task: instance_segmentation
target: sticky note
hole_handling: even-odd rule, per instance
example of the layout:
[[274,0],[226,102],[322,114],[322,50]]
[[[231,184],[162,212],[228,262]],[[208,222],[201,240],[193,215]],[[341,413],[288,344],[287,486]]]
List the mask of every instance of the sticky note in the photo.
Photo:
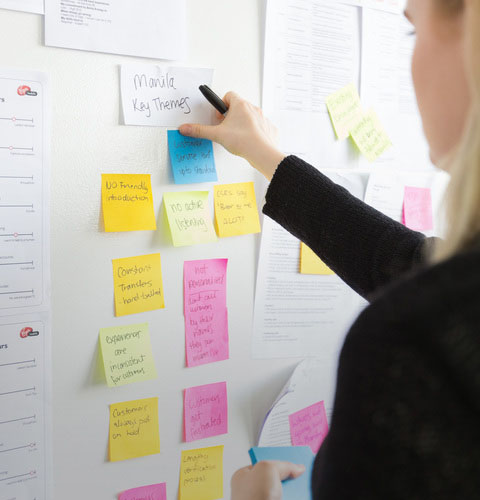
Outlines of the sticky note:
[[350,130],[350,133],[353,141],[363,155],[371,162],[375,161],[379,157],[389,148],[393,145],[392,144],[377,115],[374,110],[370,110],[361,117]]
[[109,453],[109,460],[113,462],[149,455],[160,453],[159,425],[158,416],[158,398],[151,398],[118,403],[110,405]]
[[227,259],[212,259],[208,260],[187,261],[184,264],[184,301],[186,356],[187,366],[191,367],[213,362],[221,361],[229,358],[228,316],[226,304],[226,285]]
[[115,304],[115,316],[121,316],[164,308],[164,300],[163,289],[160,254],[152,254],[146,255],[112,260],[113,269]]
[[164,207],[166,212],[174,246],[185,246],[216,241],[216,237],[212,222],[208,205],[208,191],[193,191],[189,192],[180,192],[164,193]]
[[306,469],[302,475],[295,479],[288,479],[282,482],[282,492],[283,490],[282,500],[312,500],[311,485],[311,477],[314,459],[314,455],[309,446],[292,446],[290,447],[254,447],[249,450],[249,454],[253,465],[260,461],[267,460],[275,460],[286,461],[298,464],[303,464]]
[[261,231],[257,207],[253,182],[221,185],[214,186],[215,226],[219,237],[227,237],[252,233],[257,233]]
[[161,483],[152,485],[135,488],[127,490],[123,492],[119,495],[118,500],[167,500],[166,491],[166,483]]
[[333,275],[334,273],[308,246],[301,242],[300,250],[300,270],[301,274],[329,275]]
[[289,420],[291,440],[293,446],[309,446],[315,455],[318,451],[323,441],[328,433],[328,425],[327,416],[325,410],[324,402],[322,401],[289,415]]
[[222,382],[189,388],[184,391],[184,433],[185,441],[189,442],[209,437],[225,434],[228,432],[227,388],[225,382]]
[[182,184],[208,182],[217,182],[217,176],[212,142],[208,140],[188,137],[181,135],[178,130],[168,130],[168,143],[172,170],[174,178],[176,184]]
[[405,189],[403,211],[404,224],[410,229],[418,231],[426,231],[434,229],[431,189],[425,188],[410,187],[406,186]]
[[212,447],[182,451],[179,490],[179,500],[214,500],[223,498],[223,446]]
[[327,107],[337,138],[340,140],[347,138],[350,134],[350,130],[353,124],[359,119],[362,114],[362,110],[360,98],[356,86],[352,83],[334,93],[327,97],[326,102]]
[[100,330],[99,337],[106,378],[109,387],[113,387],[141,381],[150,380],[156,378],[157,374],[152,353],[149,330],[147,322],[142,324],[105,328]]
[[151,186],[151,179],[149,174],[102,174],[102,204],[105,232],[112,232],[146,230],[156,230],[156,222],[153,205],[153,198]]

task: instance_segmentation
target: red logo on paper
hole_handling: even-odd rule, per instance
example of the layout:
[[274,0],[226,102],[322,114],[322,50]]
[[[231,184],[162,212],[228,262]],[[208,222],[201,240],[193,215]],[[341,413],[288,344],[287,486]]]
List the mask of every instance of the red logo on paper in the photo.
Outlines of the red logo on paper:
[[33,330],[31,327],[24,327],[20,332],[20,337],[23,338],[27,338],[29,335]]
[[26,85],[21,85],[23,86],[18,87],[17,91],[18,95],[23,96],[27,94],[27,92],[30,92],[31,90],[31,88],[30,87]]

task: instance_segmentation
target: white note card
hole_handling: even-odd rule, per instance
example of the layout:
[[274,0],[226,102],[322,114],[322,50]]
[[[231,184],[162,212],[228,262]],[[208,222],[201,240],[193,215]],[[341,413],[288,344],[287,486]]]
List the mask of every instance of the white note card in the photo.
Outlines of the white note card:
[[124,123],[130,125],[176,127],[184,123],[193,123],[212,124],[214,119],[214,109],[203,96],[197,87],[203,84],[210,85],[213,77],[213,69],[174,67],[151,65],[128,64],[121,67],[121,88]]
[[186,58],[186,17],[185,0],[45,0],[45,44],[49,46],[160,59],[177,60]]

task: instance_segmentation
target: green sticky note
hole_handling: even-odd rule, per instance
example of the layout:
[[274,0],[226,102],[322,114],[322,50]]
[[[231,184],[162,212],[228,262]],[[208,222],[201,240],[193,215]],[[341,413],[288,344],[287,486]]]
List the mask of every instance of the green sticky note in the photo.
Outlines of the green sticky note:
[[164,193],[164,206],[166,213],[174,246],[187,246],[202,243],[212,242],[217,240],[208,204],[209,191],[192,191],[188,192],[180,192]]
[[374,110],[370,110],[361,117],[350,130],[350,134],[355,144],[363,155],[371,162],[375,161],[380,156],[389,148],[393,146],[377,115]]
[[362,108],[359,94],[354,84],[350,84],[327,97],[326,102],[327,107],[336,135],[339,140],[345,139],[349,136],[352,125],[356,123],[362,114]]
[[99,337],[101,350],[107,383],[109,387],[119,386],[141,381],[155,379],[157,374],[152,353],[150,338],[149,328],[147,323],[140,324],[106,328],[100,330]]

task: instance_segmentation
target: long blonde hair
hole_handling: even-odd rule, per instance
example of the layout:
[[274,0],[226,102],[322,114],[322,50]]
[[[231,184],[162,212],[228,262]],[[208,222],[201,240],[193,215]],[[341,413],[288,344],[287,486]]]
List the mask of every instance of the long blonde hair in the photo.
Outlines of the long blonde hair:
[[[434,254],[434,261],[444,260],[469,247],[480,234],[480,0],[470,0],[465,11],[466,46],[465,63],[472,92],[472,103],[469,116],[461,142],[446,163],[446,168],[451,174],[451,180],[447,193],[447,222],[448,226],[446,239],[436,247]],[[462,9],[464,1],[459,0],[437,0],[445,7],[453,9]]]

